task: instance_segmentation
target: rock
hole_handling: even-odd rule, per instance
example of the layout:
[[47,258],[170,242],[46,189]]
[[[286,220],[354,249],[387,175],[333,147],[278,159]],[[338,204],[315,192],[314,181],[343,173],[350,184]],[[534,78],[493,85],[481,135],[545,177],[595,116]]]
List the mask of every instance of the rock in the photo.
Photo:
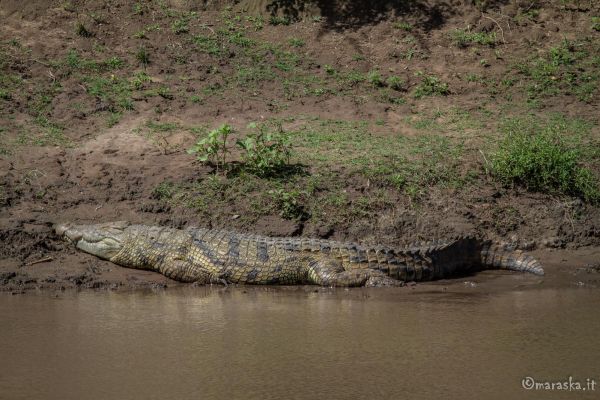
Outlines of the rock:
[[541,241],[541,245],[544,247],[553,248],[564,248],[566,244],[563,240],[557,237],[548,237],[550,238],[546,238]]

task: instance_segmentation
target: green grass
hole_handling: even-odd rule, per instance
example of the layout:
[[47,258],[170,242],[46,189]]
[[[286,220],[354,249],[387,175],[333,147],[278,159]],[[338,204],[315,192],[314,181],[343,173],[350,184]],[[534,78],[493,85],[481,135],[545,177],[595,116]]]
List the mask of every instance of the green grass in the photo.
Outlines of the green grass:
[[84,76],[82,80],[87,89],[87,93],[103,101],[108,106],[108,110],[112,112],[120,112],[133,109],[133,103],[131,97],[131,85],[129,81],[115,76],[109,77],[105,77],[97,75],[87,75],[89,76]]
[[291,19],[287,17],[283,16],[271,16],[269,20],[270,24],[275,26],[279,25],[283,25],[286,26],[291,24]]
[[436,185],[457,187],[463,183],[459,169],[463,150],[461,143],[456,143],[445,137],[437,135],[426,135],[415,137],[375,135],[366,121],[317,120],[308,121],[300,130],[290,132],[291,141],[298,152],[298,158],[301,163],[326,168],[336,165],[363,176],[384,187],[391,187],[417,195],[424,194],[428,185]]
[[596,51],[593,43],[586,41],[573,42],[565,40],[557,46],[552,47],[548,52],[525,61],[517,63],[515,67],[524,82],[529,100],[539,102],[551,96],[574,96],[582,102],[592,102],[598,91],[598,86],[600,82],[600,57],[594,53]]
[[388,87],[394,90],[400,91],[405,89],[406,82],[401,78],[397,76],[391,75],[393,76],[389,76],[386,80],[386,83]]
[[190,32],[189,31],[189,26],[188,24],[189,22],[187,18],[182,18],[175,20],[171,25],[171,31],[177,35]]
[[302,47],[305,45],[305,41],[301,39],[292,37],[288,39],[288,43],[293,47]]
[[586,124],[576,120],[571,122],[563,117],[556,117],[546,122],[533,117],[525,118],[510,119],[504,122],[503,129],[505,136],[493,158],[491,164],[493,175],[504,184],[511,185],[521,185],[530,190],[555,194],[562,194],[580,197],[589,202],[597,203],[600,199],[600,190],[597,177],[589,169],[584,166],[586,153],[585,147],[582,141],[581,132],[586,130]]
[[382,87],[385,86],[385,81],[382,76],[380,72],[377,70],[371,70],[367,75],[367,80],[370,84],[372,86],[376,88]]
[[409,23],[405,22],[397,22],[392,25],[394,29],[397,29],[402,30],[407,32],[411,32],[413,30],[413,26]]
[[137,51],[135,55],[135,56],[137,60],[141,65],[146,66],[151,63],[150,62],[150,56],[148,51],[145,46],[140,46]]
[[471,45],[476,44],[493,47],[497,44],[497,38],[495,32],[471,32],[465,29],[456,29],[451,33],[451,37],[453,42],[456,46],[461,48],[465,48]]
[[425,75],[422,79],[421,83],[414,88],[413,95],[414,98],[419,99],[426,96],[443,95],[448,95],[450,92],[448,84],[443,82],[437,77],[433,75]]

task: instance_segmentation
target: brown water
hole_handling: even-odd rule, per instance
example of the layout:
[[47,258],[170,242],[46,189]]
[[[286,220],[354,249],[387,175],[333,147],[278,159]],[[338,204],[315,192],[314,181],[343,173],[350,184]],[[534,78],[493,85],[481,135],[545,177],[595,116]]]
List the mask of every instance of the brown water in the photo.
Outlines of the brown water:
[[[600,321],[599,316],[600,290],[574,287],[495,290],[470,289],[457,285],[459,290],[358,289],[354,290],[250,288],[191,288],[143,293],[82,292],[61,294],[57,299],[46,293],[22,296],[0,295],[0,399],[316,399],[553,398],[597,398],[600,393]],[[595,392],[523,390],[521,380],[528,376],[541,380],[594,379],[597,383]]]

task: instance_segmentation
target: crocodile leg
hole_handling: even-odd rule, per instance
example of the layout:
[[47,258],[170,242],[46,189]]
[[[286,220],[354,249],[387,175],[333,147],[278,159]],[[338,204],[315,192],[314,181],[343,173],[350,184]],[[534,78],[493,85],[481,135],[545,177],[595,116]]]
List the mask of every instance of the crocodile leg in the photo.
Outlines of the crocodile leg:
[[309,283],[325,286],[338,286],[345,287],[368,286],[403,286],[403,282],[394,279],[379,271],[370,269],[357,269],[345,270],[341,261],[310,261],[308,264],[308,275]]

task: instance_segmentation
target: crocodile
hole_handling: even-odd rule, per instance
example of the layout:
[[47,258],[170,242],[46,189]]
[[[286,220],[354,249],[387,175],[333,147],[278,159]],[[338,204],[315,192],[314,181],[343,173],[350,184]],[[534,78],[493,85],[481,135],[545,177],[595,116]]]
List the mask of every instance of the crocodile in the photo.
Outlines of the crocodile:
[[198,283],[280,284],[286,285],[311,284],[326,286],[401,286],[404,282],[434,280],[469,274],[488,269],[503,269],[544,275],[543,268],[536,259],[518,250],[510,250],[506,246],[471,236],[463,236],[449,240],[440,240],[398,248],[378,246],[372,247],[321,239],[270,237],[228,231],[190,227],[185,229],[140,225],[120,221],[100,224],[78,225],[68,223],[54,225],[55,232],[81,250],[125,267],[155,271],[177,281]]

